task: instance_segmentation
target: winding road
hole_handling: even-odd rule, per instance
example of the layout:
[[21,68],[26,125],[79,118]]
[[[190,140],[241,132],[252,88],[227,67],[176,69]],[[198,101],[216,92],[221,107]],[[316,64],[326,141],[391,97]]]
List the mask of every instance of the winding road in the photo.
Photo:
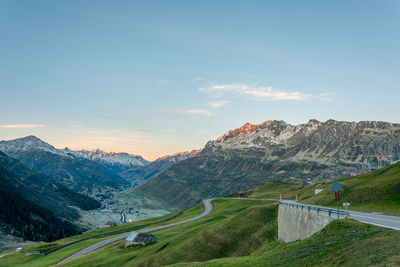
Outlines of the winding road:
[[[367,212],[362,212],[351,210],[349,210],[349,218],[356,220],[363,223],[371,224],[376,226],[388,228],[400,231],[400,216],[388,215],[386,215],[374,212],[375,213]],[[322,207],[322,206],[311,205],[307,204],[300,203],[293,200],[284,200],[283,202],[295,204],[299,204],[307,206],[318,207]],[[325,212],[320,212],[321,215]],[[345,216],[339,216],[342,218]],[[311,211],[314,212],[316,211]]]
[[[129,234],[130,233],[126,234],[107,239],[90,246],[83,249],[66,258],[62,261],[57,264],[62,264],[68,261],[78,257],[85,254],[89,253],[97,249],[107,245],[114,242],[124,239],[129,235]],[[169,224],[156,227],[141,231],[142,232],[151,232],[164,229],[183,224],[197,220],[210,214],[213,208],[211,202],[214,199],[204,199],[203,202],[205,209],[203,213],[195,217],[182,221]]]
[[[361,222],[391,229],[400,230],[400,217],[396,216],[386,215],[375,213],[360,212],[351,210],[349,213],[351,218]],[[107,245],[114,242],[125,239],[130,233],[118,236],[107,239],[90,246],[79,251],[60,262],[57,264],[61,264],[85,254],[92,252],[97,249]],[[205,209],[203,213],[195,217],[182,221],[160,226],[141,231],[142,232],[151,232],[160,230],[183,224],[197,220],[211,213],[212,209],[211,201],[214,199],[204,199],[203,202]],[[294,203],[298,202],[290,200],[286,200],[283,202]],[[239,199],[246,200],[246,198],[234,198]],[[309,206],[320,207],[322,206],[309,205]],[[275,199],[264,199],[270,201]],[[307,204],[298,203],[298,204],[307,205]]]

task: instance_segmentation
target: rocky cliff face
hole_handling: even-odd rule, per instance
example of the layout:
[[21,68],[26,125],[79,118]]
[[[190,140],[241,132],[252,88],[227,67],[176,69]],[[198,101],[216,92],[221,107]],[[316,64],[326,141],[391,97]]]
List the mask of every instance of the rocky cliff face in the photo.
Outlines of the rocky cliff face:
[[193,158],[177,163],[162,173],[142,185],[138,190],[150,196],[154,196],[173,205],[183,207],[190,206],[202,198],[223,195],[258,186],[272,180],[283,180],[292,179],[317,181],[326,176],[346,175],[360,168],[360,164],[377,166],[377,160],[373,158],[345,158],[351,155],[363,155],[388,154],[393,156],[384,163],[398,159],[400,151],[400,124],[394,124],[386,122],[365,121],[361,122],[343,122],[331,120],[320,122],[316,120],[310,120],[307,124],[291,125],[282,121],[267,121],[258,125],[247,124],[237,129],[230,131],[213,141],[208,142],[203,151]]

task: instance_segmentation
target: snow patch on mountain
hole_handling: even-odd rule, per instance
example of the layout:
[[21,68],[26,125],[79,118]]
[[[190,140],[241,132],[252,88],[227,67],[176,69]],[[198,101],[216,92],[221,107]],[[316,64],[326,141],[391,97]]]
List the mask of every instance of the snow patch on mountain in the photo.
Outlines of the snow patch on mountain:
[[[287,140],[291,138],[302,129],[306,126],[302,125],[295,126],[288,124],[283,121],[273,121],[269,120],[265,122],[257,125],[255,125],[248,123],[237,129],[230,131],[218,138],[214,141],[209,142],[208,146],[213,146],[221,148],[246,147],[256,147],[265,146],[266,144],[275,145],[284,144]],[[310,132],[317,128],[315,125]]]
[[0,141],[0,151],[8,155],[13,155],[17,153],[24,152],[37,149],[49,152],[55,154],[65,156],[69,156],[67,153],[62,150],[57,149],[52,146],[51,145],[32,135],[29,136],[17,139],[6,141]]
[[198,149],[198,150],[187,151],[183,152],[179,152],[174,154],[168,155],[166,155],[157,159],[155,162],[166,161],[168,161],[174,163],[191,158],[195,156],[202,151],[202,149]]
[[93,150],[91,151],[87,150],[75,151],[71,151],[66,148],[65,150],[70,152],[77,156],[88,159],[94,161],[99,161],[107,164],[114,165],[121,165],[129,167],[142,166],[146,166],[151,163],[149,162],[138,155],[134,155],[126,153],[105,152],[99,149]]
[[67,148],[63,149],[58,149],[36,137],[32,135],[25,137],[21,138],[7,141],[0,141],[0,151],[12,157],[17,154],[23,152],[34,150],[40,150],[66,157],[77,159],[81,158],[99,162],[111,165],[120,165],[128,167],[141,166],[145,166],[150,163],[138,155],[132,155],[127,153],[123,153],[105,152],[101,150],[97,149],[92,151],[84,150],[78,151],[74,151]]

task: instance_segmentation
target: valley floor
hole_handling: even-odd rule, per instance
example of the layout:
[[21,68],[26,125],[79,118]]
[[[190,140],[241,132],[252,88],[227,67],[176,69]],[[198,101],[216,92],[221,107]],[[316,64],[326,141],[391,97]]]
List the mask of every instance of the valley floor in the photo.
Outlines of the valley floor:
[[90,229],[97,229],[105,227],[106,223],[111,221],[119,224],[127,222],[134,222],[150,218],[159,217],[170,213],[176,210],[174,210],[166,207],[154,200],[146,198],[136,193],[132,193],[132,189],[127,189],[123,191],[116,191],[112,192],[111,197],[102,201],[102,208],[94,210],[86,211],[81,210],[80,213],[81,217],[79,223],[84,226]]
[[[25,247],[33,245],[37,243],[38,242],[26,241],[25,241],[21,238],[15,237],[11,235],[2,233],[0,231],[0,253],[2,253],[8,251],[12,251],[20,247]],[[1,259],[1,254],[0,257]]]

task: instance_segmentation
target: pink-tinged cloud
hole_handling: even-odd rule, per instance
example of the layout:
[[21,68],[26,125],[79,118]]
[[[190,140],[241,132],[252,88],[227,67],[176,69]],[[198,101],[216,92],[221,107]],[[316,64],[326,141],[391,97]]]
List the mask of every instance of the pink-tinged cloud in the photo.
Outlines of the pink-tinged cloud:
[[288,100],[292,100],[303,101],[308,100],[312,98],[317,98],[321,100],[326,101],[326,94],[319,95],[322,97],[312,95],[297,91],[294,92],[274,89],[273,87],[269,86],[262,86],[239,84],[215,84],[205,87],[199,88],[199,91],[208,93],[213,95],[217,97],[221,97],[228,94],[239,96],[248,96],[256,100],[265,100],[269,101]]
[[157,110],[140,112],[136,112],[133,114],[179,114],[190,115],[206,117],[212,117],[213,114],[209,111],[200,109],[165,109],[161,110]]
[[226,105],[229,101],[224,100],[220,100],[220,101],[209,102],[205,104],[207,105],[214,108],[219,108]]
[[92,130],[88,130],[88,134],[92,134],[95,135],[100,134],[104,134],[104,131]]
[[100,146],[100,145],[105,144],[124,144],[128,145],[135,144],[153,144],[153,142],[147,139],[138,137],[127,138],[123,138],[107,136],[98,136],[94,137],[93,136],[85,138],[88,141],[93,141]]
[[180,113],[192,115],[195,115],[207,117],[211,117],[212,115],[212,113],[206,110],[197,109],[194,109],[190,110],[179,110],[176,112]]
[[123,132],[153,132],[156,130],[148,129],[134,128],[136,129],[126,129],[120,130]]
[[45,125],[39,124],[10,124],[6,125],[0,125],[0,128],[7,128],[20,129],[24,129],[41,128],[46,127]]
[[71,128],[82,128],[85,126],[81,124],[76,124],[74,125],[70,125]]

